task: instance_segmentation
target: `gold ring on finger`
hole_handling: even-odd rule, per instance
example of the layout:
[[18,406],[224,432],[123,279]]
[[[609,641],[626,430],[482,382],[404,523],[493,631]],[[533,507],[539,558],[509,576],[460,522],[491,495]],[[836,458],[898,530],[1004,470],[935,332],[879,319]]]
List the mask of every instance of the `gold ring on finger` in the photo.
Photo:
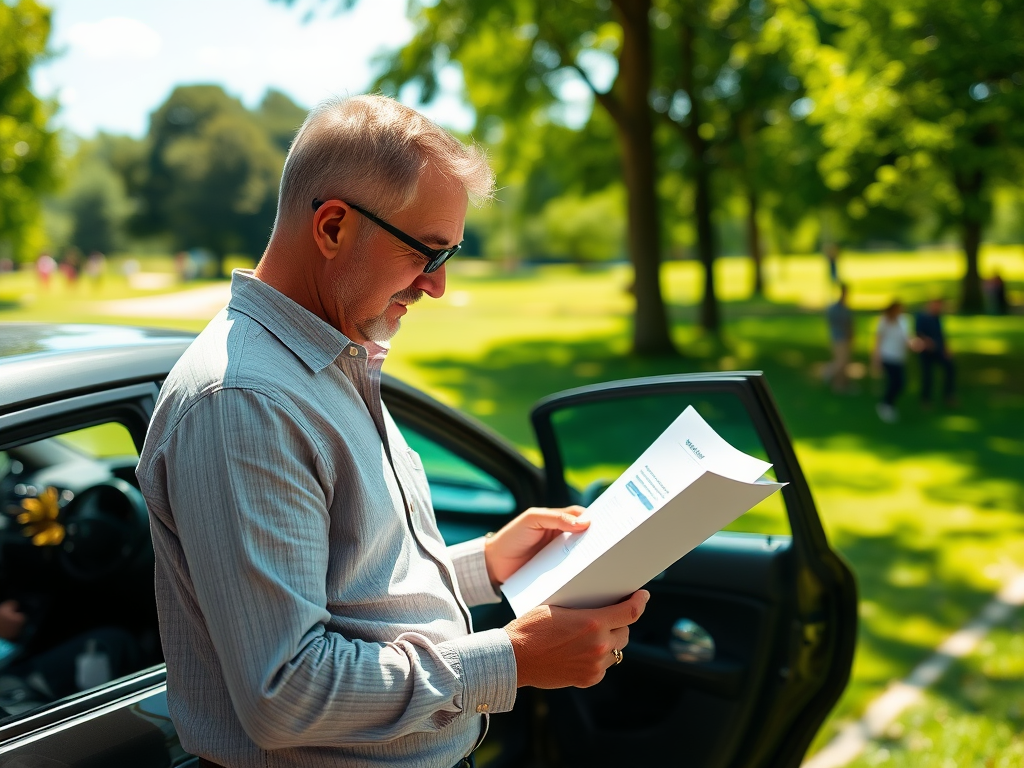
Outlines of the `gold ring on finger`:
[[623,651],[616,648],[612,650],[612,654],[615,660],[613,665],[617,665],[621,663],[624,657]]

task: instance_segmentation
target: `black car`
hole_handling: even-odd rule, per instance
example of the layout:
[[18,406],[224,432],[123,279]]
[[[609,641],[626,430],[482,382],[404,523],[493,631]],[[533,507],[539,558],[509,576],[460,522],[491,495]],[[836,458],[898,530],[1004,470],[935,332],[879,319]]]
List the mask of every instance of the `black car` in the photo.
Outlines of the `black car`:
[[[761,531],[773,513],[781,533],[720,532],[647,584],[652,600],[631,633],[625,661],[594,688],[551,691],[521,690],[514,712],[493,717],[491,731],[477,755],[480,766],[675,765],[714,767],[795,767],[849,679],[856,633],[856,589],[851,571],[828,545],[811,495],[764,377],[756,371],[663,376],[593,385],[550,396],[536,405],[531,416],[545,467],[540,470],[500,436],[405,384],[385,376],[382,397],[425,466],[441,530],[451,544],[495,530],[527,506],[555,506],[592,500],[690,403],[734,446],[773,463],[777,480],[789,483],[760,517],[748,517]],[[152,583],[153,557],[144,502],[135,484],[134,469],[161,382],[193,337],[179,332],[106,326],[6,324],[0,335],[0,766],[179,766],[197,759],[182,750],[168,713]],[[503,625],[513,617],[506,603],[473,610],[477,629]]]

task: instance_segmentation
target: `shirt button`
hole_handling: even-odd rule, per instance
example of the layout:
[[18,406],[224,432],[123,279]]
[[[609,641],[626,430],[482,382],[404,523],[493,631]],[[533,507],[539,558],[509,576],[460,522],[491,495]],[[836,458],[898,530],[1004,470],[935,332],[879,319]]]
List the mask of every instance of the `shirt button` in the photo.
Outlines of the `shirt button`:
[[358,349],[354,346],[350,346],[348,350],[349,355],[352,357],[356,357],[359,353]]
[[485,713],[489,712],[489,705],[485,703],[477,705],[476,710],[477,713]]

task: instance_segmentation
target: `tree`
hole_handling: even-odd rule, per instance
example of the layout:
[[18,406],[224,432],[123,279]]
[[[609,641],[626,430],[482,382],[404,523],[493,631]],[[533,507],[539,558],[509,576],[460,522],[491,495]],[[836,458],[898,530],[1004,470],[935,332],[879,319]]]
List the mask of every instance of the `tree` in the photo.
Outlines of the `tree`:
[[198,85],[177,87],[165,103],[152,114],[147,141],[146,173],[140,191],[141,210],[136,220],[136,231],[147,233],[169,233],[178,249],[202,246],[212,250],[221,265],[229,252],[260,256],[271,229],[276,211],[277,187],[285,156],[253,115],[238,100],[227,95],[219,86]]
[[47,125],[54,106],[43,102],[30,91],[30,67],[45,54],[50,30],[50,12],[34,0],[0,0],[0,256],[5,249],[20,260],[32,259],[41,243],[42,234],[40,195],[56,187],[56,166],[59,156],[56,135]]
[[307,110],[297,104],[288,96],[282,92],[271,88],[266,93],[259,106],[254,113],[254,117],[280,151],[286,154],[299,128],[306,118]]
[[694,182],[693,208],[698,254],[705,268],[705,284],[700,313],[702,326],[714,332],[720,322],[712,269],[718,250],[711,213],[722,208],[715,195],[742,196],[746,206],[747,249],[754,263],[754,294],[763,294],[764,280],[760,261],[764,248],[759,212],[787,204],[800,211],[801,218],[821,200],[821,184],[815,167],[816,151],[821,147],[797,107],[804,94],[800,80],[792,73],[791,52],[784,37],[774,33],[779,8],[774,0],[696,2],[692,0],[662,0],[655,19],[658,30],[660,78],[653,102],[654,109],[664,115],[687,150],[682,173]]
[[64,165],[65,184],[58,194],[46,200],[49,227],[48,238],[50,246],[59,250],[73,246],[86,253],[97,251],[107,253],[127,247],[128,221],[136,207],[129,196],[129,182],[134,179],[137,184],[144,159],[144,142],[130,137],[100,133],[93,140],[78,140],[75,152]]
[[124,246],[127,221],[132,211],[132,206],[125,193],[123,181],[108,165],[94,158],[89,158],[77,170],[76,177],[67,194],[68,209],[73,222],[69,243],[85,253],[96,251],[109,253]]
[[564,119],[564,93],[568,83],[583,84],[614,123],[626,193],[627,249],[634,268],[635,309],[632,347],[635,354],[656,355],[675,353],[660,285],[661,233],[657,195],[653,114],[647,99],[653,82],[650,22],[651,0],[549,3],[521,0],[499,0],[483,3],[466,0],[442,0],[433,5],[411,5],[410,14],[418,28],[412,41],[388,60],[387,71],[379,81],[380,88],[396,96],[403,85],[416,83],[425,102],[436,94],[440,72],[453,64],[462,68],[469,99],[481,120],[505,127],[505,141],[519,140],[511,131],[523,118]]
[[[1002,179],[1017,183],[1024,168],[1024,18],[1019,2],[964,0],[810,0],[811,6],[824,22],[805,43],[816,54],[805,58],[803,76],[815,106],[809,118],[823,126],[823,138],[827,151],[820,162],[826,184],[834,190],[863,189],[849,201],[852,215],[863,214],[868,207],[907,207],[924,193],[949,224],[958,229],[967,261],[962,288],[962,309],[975,312],[982,307],[977,255],[983,229],[991,217],[991,191]],[[796,14],[807,10],[801,0],[789,0]],[[863,168],[872,176],[862,181]]]
[[587,264],[606,261],[622,256],[624,244],[624,191],[621,184],[613,184],[605,189],[588,195],[582,195],[571,192],[551,199],[544,207],[532,226],[541,252]]

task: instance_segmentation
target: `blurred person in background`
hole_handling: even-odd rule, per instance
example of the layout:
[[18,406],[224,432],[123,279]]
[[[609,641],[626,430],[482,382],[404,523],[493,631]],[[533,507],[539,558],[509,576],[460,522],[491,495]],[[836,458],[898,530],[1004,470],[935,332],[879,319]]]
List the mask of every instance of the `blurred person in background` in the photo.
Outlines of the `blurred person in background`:
[[36,265],[36,270],[39,281],[44,290],[48,289],[53,274],[57,269],[57,263],[49,254],[44,252],[37,260]]
[[933,298],[926,306],[925,310],[916,314],[915,321],[916,347],[920,354],[921,372],[921,404],[927,408],[931,407],[933,386],[936,366],[943,370],[943,398],[946,405],[951,407],[956,405],[955,394],[955,369],[951,352],[942,326],[942,314],[944,302],[942,298]]
[[1005,282],[1001,275],[998,271],[994,271],[991,278],[985,280],[983,285],[984,295],[987,310],[990,314],[999,315],[1005,315],[1008,311],[1008,303]]
[[911,334],[909,318],[902,312],[902,303],[898,300],[894,300],[883,312],[878,321],[872,363],[875,376],[884,371],[885,383],[883,397],[876,407],[879,418],[886,423],[892,423],[898,421],[898,413],[896,403],[906,384],[906,362],[908,351],[918,347],[918,342]]
[[106,267],[106,259],[103,253],[96,251],[92,251],[88,257],[85,266],[84,271],[87,277],[91,282],[94,289],[98,290],[101,286]]
[[78,278],[81,265],[81,254],[77,248],[71,247],[66,252],[60,264],[60,270],[64,276],[69,287],[74,287],[77,283]]
[[847,367],[851,360],[853,336],[853,314],[847,303],[848,291],[846,284],[839,283],[839,295],[836,301],[825,310],[832,350],[832,359],[824,368],[823,375],[824,381],[830,381],[833,391],[837,393],[847,393],[850,389],[850,382],[847,373]]

